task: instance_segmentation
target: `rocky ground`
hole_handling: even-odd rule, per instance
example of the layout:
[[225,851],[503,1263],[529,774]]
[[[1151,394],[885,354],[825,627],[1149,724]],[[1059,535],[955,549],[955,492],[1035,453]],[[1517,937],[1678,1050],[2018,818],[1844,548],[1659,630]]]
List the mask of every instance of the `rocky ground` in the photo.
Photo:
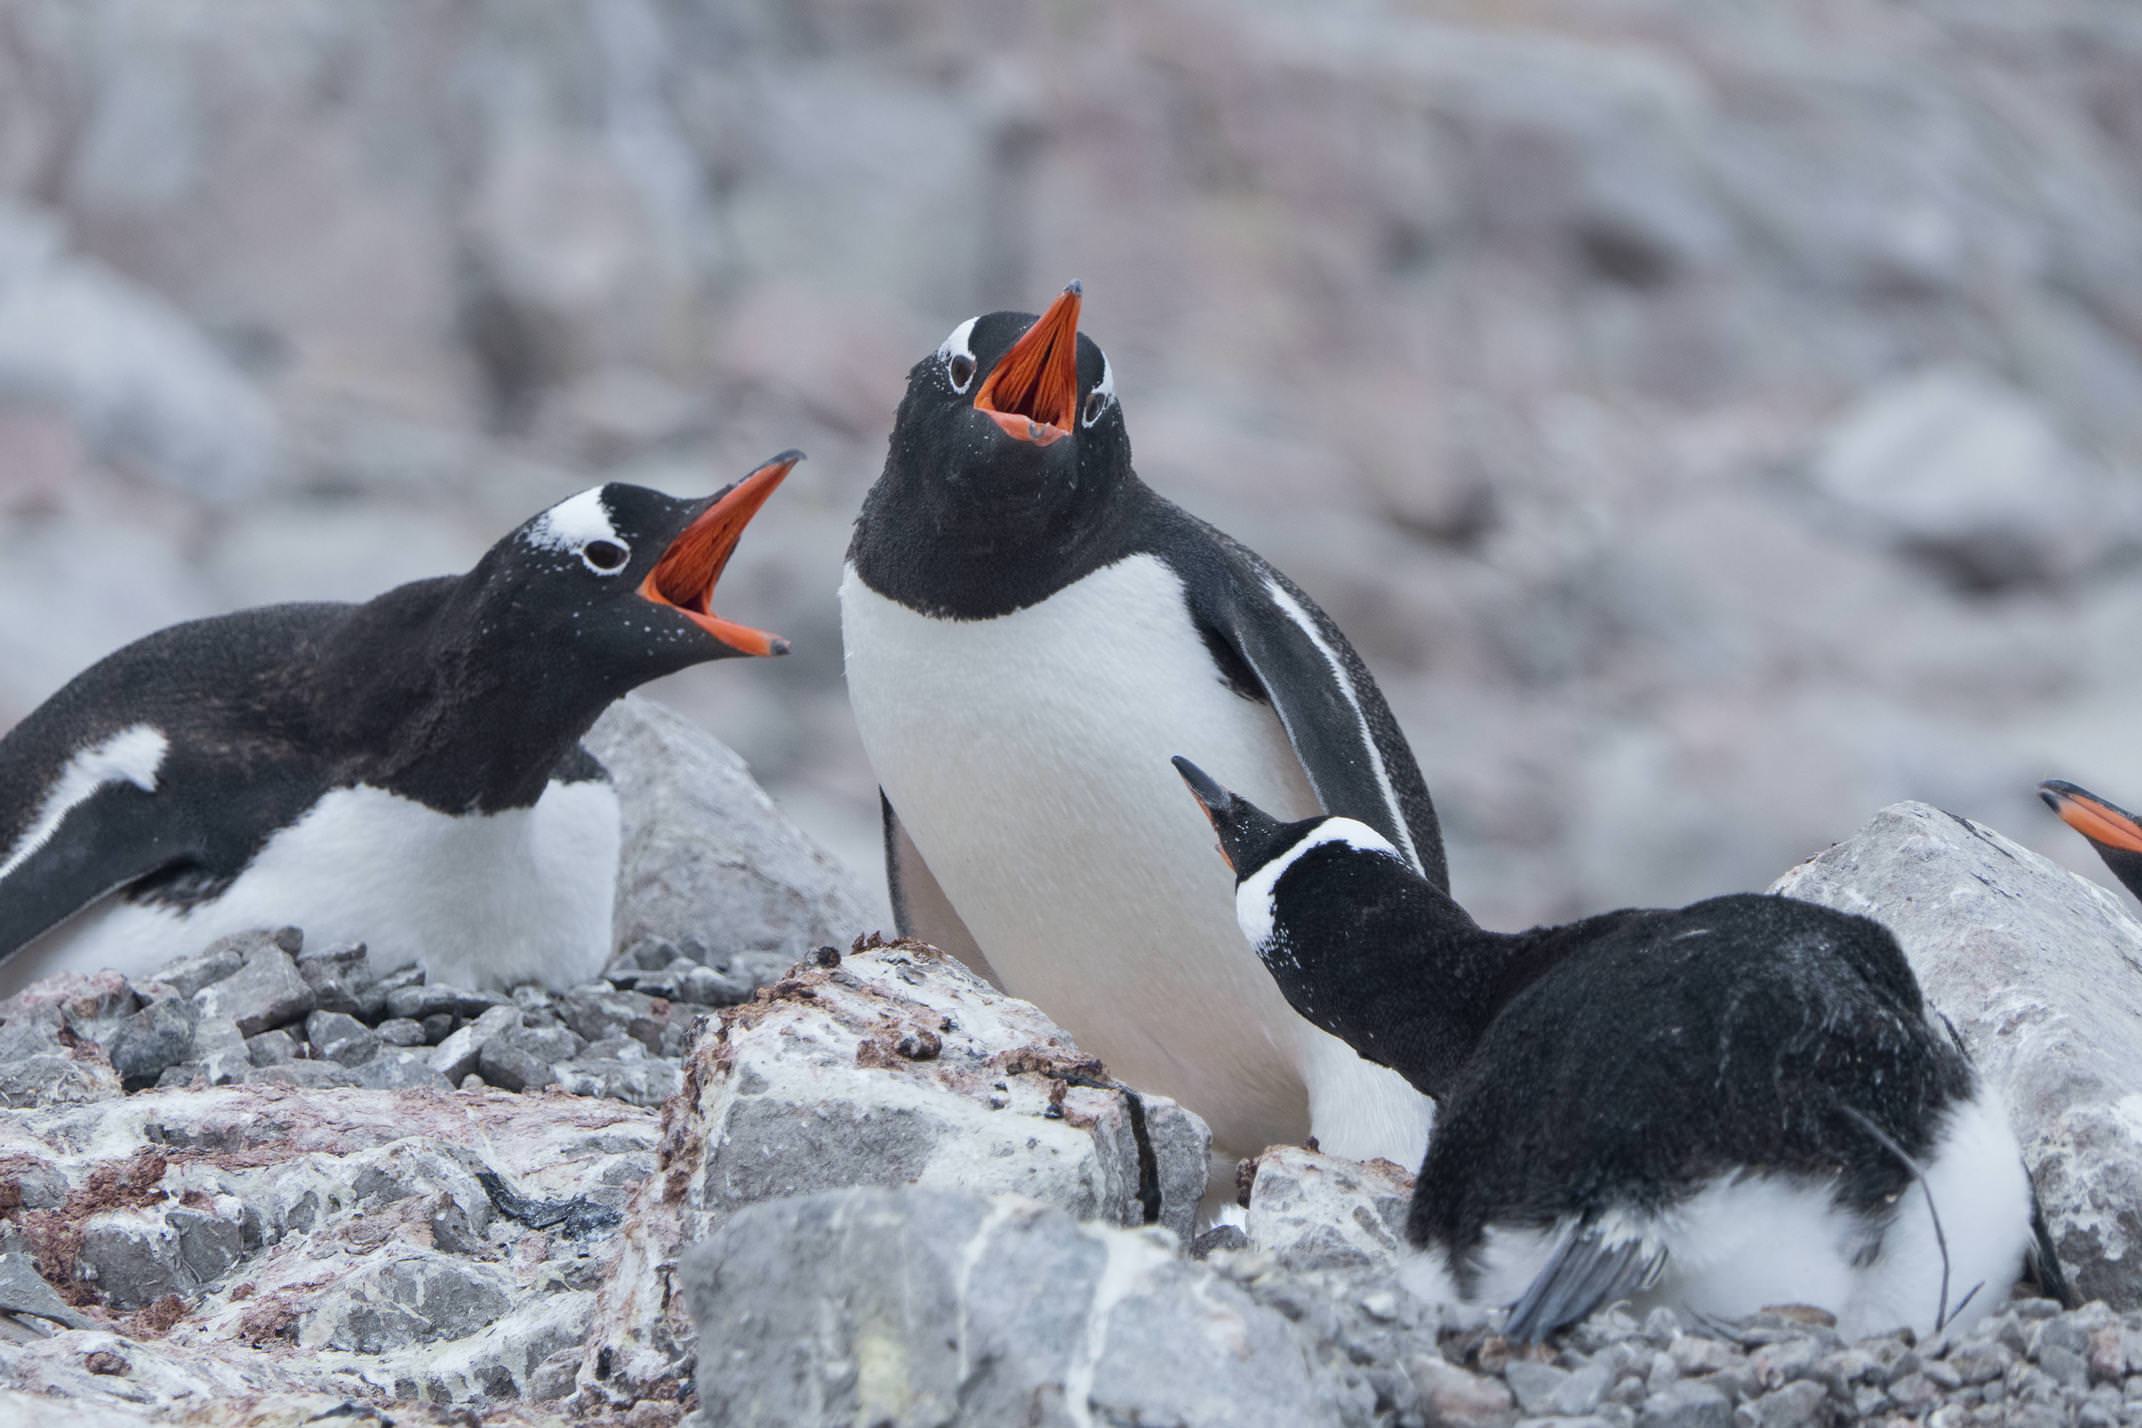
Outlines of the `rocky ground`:
[[1664,1309],[1615,1308],[1545,1347],[1516,1350],[1496,1332],[1499,1310],[1431,1307],[1396,1282],[1408,1171],[1277,1146],[1241,1168],[1241,1222],[1197,1233],[1210,1136],[1189,1109],[1116,1083],[1044,1016],[923,945],[853,934],[852,892],[707,737],[653,706],[629,700],[596,732],[627,809],[620,955],[601,982],[557,992],[448,988],[278,929],[179,954],[153,978],[54,977],[0,1006],[0,1421],[101,1424],[355,1421],[793,1425],[1592,1425],[1680,1428],[1873,1422],[1953,1424],[2142,1424],[2142,1155],[2126,1109],[2142,1086],[2132,1044],[2142,932],[2113,897],[1972,822],[1903,804],[1782,881],[1799,894],[1885,916],[2015,1112],[2066,1264],[2092,1302],[2075,1311],[2020,1297],[1950,1344],[1840,1340],[1820,1312],[1784,1305],[1743,1324],[1693,1324]]
[[0,727],[117,643],[175,619],[276,599],[358,596],[461,565],[525,514],[605,474],[703,492],[789,445],[812,454],[752,532],[723,589],[728,609],[796,639],[789,661],[691,672],[661,690],[745,753],[787,807],[862,874],[875,869],[876,802],[841,694],[834,592],[847,524],[878,467],[905,369],[970,312],[1038,301],[1080,276],[1148,479],[1264,550],[1334,612],[1383,680],[1447,811],[1456,885],[1498,927],[1755,884],[1902,797],[1984,818],[2079,870],[2090,856],[2029,798],[2053,774],[2142,799],[2133,636],[2142,605],[2142,18],[2124,0],[1913,0],[1876,6],[1644,0],[1111,1],[1089,4],[639,0],[355,6],[330,0],[143,6],[124,0],[9,0],[0,20]]

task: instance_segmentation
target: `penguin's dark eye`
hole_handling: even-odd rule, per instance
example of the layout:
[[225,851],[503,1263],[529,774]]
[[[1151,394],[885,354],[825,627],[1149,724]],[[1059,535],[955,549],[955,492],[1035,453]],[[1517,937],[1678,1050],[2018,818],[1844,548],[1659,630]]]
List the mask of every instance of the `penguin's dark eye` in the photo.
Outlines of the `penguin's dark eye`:
[[976,371],[976,361],[969,353],[961,352],[950,356],[947,362],[947,373],[952,386],[956,393],[964,394],[972,382]]
[[630,550],[624,545],[615,541],[604,539],[595,539],[582,546],[580,553],[584,563],[597,574],[614,574],[623,568],[630,560]]
[[1108,405],[1109,397],[1103,387],[1097,385],[1086,397],[1082,412],[1082,427],[1089,428],[1095,425]]

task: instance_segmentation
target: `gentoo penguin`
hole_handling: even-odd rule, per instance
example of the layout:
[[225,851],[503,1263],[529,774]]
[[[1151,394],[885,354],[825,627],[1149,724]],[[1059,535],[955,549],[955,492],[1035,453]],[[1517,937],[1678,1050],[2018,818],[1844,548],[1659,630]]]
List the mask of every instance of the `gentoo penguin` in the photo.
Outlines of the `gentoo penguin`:
[[911,370],[884,468],[857,520],[841,590],[847,680],[858,728],[881,786],[889,880],[899,929],[950,950],[1051,1015],[1119,1078],[1180,1100],[1209,1121],[1222,1160],[1311,1135],[1350,1155],[1419,1158],[1431,1108],[1402,1081],[1292,1014],[1224,916],[1222,872],[1199,853],[1201,826],[1169,775],[1166,757],[1186,744],[1218,751],[1263,800],[1298,813],[1330,805],[1381,830],[1428,879],[1446,880],[1439,830],[1425,785],[1380,693],[1345,638],[1304,593],[1254,553],[1156,494],[1136,475],[1110,360],[1078,330],[1081,290],[1073,283],[1041,316],[1003,311],[965,320]]
[[2110,870],[2131,893],[2142,899],[2142,826],[2134,815],[2074,784],[2063,780],[2048,780],[2039,786],[2039,795],[2059,817],[2087,839]]
[[1802,1302],[1830,1309],[1847,1339],[1907,1324],[1923,1337],[1964,1324],[2004,1300],[2026,1267],[2057,1298],[2069,1296],[2003,1105],[1921,990],[1895,938],[1877,922],[1788,898],[1749,894],[1713,898],[1682,909],[1628,909],[1512,935],[1483,930],[1378,831],[1345,816],[1283,822],[1177,760],[1237,877],[1235,912],[1244,935],[1295,1009],[1436,1098],[1439,1117],[1409,1212],[1407,1282],[1429,1297],[1513,1305],[1504,1333],[1536,1340],[1614,1300],[1670,1304],[1702,1319],[1735,1319],[1767,1305]]
[[0,741],[0,991],[56,971],[113,968],[134,977],[228,932],[295,923],[318,944],[366,943],[379,968],[419,960],[434,978],[465,986],[568,985],[597,974],[609,955],[620,831],[617,802],[602,768],[578,742],[606,705],[639,684],[708,659],[786,653],[786,642],[714,615],[710,598],[744,527],[800,457],[791,451],[709,499],[679,499],[633,485],[602,484],[539,513],[491,548],[468,574],[409,583],[363,604],[313,603],[264,607],[168,627],[93,664]]

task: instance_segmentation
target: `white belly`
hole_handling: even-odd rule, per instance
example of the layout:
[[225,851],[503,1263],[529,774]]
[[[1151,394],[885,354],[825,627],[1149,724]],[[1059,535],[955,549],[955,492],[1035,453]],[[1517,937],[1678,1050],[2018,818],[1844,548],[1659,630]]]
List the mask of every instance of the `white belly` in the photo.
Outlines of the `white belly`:
[[113,968],[134,979],[148,976],[165,962],[234,932],[296,924],[313,948],[365,943],[376,971],[417,960],[433,981],[466,987],[502,988],[531,980],[559,988],[595,977],[609,958],[620,841],[618,802],[609,784],[552,784],[532,808],[454,818],[380,789],[361,787],[331,791],[298,822],[276,833],[221,898],[181,912],[108,899],[35,941],[0,966],[0,994],[54,972]]
[[1393,1074],[1368,1065],[1292,1012],[1235,925],[1232,877],[1200,812],[1168,761],[1179,753],[1284,818],[1316,813],[1314,796],[1274,713],[1224,686],[1190,620],[1178,579],[1152,556],[1134,556],[1086,577],[1035,607],[984,622],[931,619],[874,593],[849,569],[841,591],[848,686],[862,741],[888,797],[959,916],[1009,990],[1036,1003],[1126,1082],[1178,1098],[1209,1120],[1218,1146],[1237,1155],[1304,1138],[1315,1127],[1335,1153],[1417,1162],[1425,1144],[1427,1103]]

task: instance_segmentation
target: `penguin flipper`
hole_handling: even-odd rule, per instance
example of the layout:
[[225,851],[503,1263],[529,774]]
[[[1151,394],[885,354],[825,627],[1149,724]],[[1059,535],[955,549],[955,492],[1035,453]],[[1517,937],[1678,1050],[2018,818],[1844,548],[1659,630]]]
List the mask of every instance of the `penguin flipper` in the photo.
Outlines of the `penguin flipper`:
[[1511,1308],[1502,1333],[1515,1343],[1538,1342],[1562,1328],[1580,1321],[1596,1309],[1655,1285],[1666,1261],[1666,1252],[1641,1237],[1622,1235],[1610,1239],[1596,1224],[1585,1224],[1566,1232],[1546,1263]]
[[1004,986],[925,861],[881,788],[880,794],[887,878],[897,932],[927,943],[950,955],[1000,989]]
[[168,802],[160,806],[154,793],[130,783],[109,783],[72,805],[41,840],[10,855],[0,871],[0,961],[106,896],[142,878],[199,856],[200,851],[188,830],[175,825]]
[[1275,571],[1252,569],[1239,575],[1262,586],[1257,592],[1237,590],[1231,610],[1220,612],[1220,634],[1249,671],[1277,715],[1323,810],[1367,823],[1403,851],[1414,867],[1438,887],[1448,887],[1441,834],[1423,781],[1379,691],[1338,629]]

